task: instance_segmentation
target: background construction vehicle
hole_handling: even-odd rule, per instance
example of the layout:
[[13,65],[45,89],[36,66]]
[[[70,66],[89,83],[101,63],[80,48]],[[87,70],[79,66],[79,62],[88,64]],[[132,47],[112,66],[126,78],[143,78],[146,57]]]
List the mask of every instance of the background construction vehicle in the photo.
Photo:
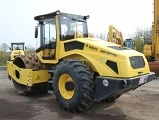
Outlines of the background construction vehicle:
[[13,42],[15,43],[11,43],[11,49],[10,47],[11,53],[11,54],[8,60],[12,60],[13,61],[16,56],[20,55],[24,55],[24,50],[26,49],[25,44],[24,42],[15,42],[17,43]]
[[116,43],[116,44],[124,46],[128,48],[135,49],[135,42],[131,39],[125,39],[124,41],[123,37],[122,32],[117,29],[114,27],[112,26],[114,25],[109,25],[108,41],[109,42]]
[[156,73],[156,76],[159,76],[159,8],[158,10],[159,6],[159,2],[158,0],[154,0],[154,5],[153,3],[154,7],[153,6],[154,10],[153,15],[154,13],[154,19],[152,27],[152,32],[153,32],[152,36],[152,40],[147,40],[143,43],[145,43],[143,47],[143,52],[146,57],[147,58],[149,62],[148,61],[150,68],[150,70]]
[[114,27],[112,26],[114,25],[109,25],[109,29],[108,38],[108,42],[117,43],[115,44],[122,45],[123,41],[124,43],[122,32],[121,32]]
[[143,48],[143,52],[146,57],[148,60],[148,61],[152,61],[150,62],[154,61],[154,57],[152,55],[152,40],[146,40],[144,39],[143,45],[144,43]]
[[134,40],[130,39],[125,39],[124,43],[123,41],[123,46],[130,48],[135,50],[135,44]]
[[104,100],[113,101],[120,97],[124,93],[130,90],[133,90],[146,83],[153,80],[154,76],[154,72],[150,72],[148,64],[146,59],[143,54],[138,52],[119,45],[108,42],[104,40],[93,38],[89,38],[88,35],[87,20],[90,16],[84,16],[71,14],[67,13],[63,13],[59,11],[56,11],[51,13],[43,15],[36,16],[34,19],[38,21],[38,25],[35,30],[35,37],[37,38],[38,33],[38,29],[40,29],[40,47],[36,51],[36,55],[31,55],[19,56],[14,59],[13,62],[7,61],[7,67],[8,73],[11,77],[14,86],[17,92],[22,95],[26,95],[30,92],[38,90],[44,90],[48,89],[48,93],[54,93],[58,102],[63,109],[72,112],[78,112],[87,110],[93,103],[93,101],[98,101]]

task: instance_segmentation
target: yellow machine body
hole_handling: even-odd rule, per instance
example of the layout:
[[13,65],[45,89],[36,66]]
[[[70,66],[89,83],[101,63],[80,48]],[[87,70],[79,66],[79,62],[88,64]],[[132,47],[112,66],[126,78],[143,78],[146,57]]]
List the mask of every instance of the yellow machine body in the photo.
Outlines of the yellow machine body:
[[21,42],[15,42],[17,43],[13,42],[15,43],[11,43],[11,49],[10,47],[11,53],[11,54],[9,58],[9,60],[13,61],[14,60],[16,56],[22,55],[26,54],[24,53],[25,47],[25,43]]
[[152,45],[145,44],[143,47],[143,52],[146,57],[148,57],[152,55]]
[[[121,48],[120,46],[100,39],[88,38],[77,38],[79,39],[75,39],[67,41],[63,41],[59,42],[60,49],[58,50],[57,50],[59,54],[58,57],[58,59],[63,59],[61,60],[72,58],[77,58],[81,60],[86,62],[93,70],[94,71],[98,72],[101,76],[105,76],[122,77],[128,78],[132,77],[137,76],[140,74],[137,73],[141,72],[141,74],[140,75],[148,73],[150,72],[149,69],[149,67],[143,54],[136,51],[125,48]],[[135,69],[132,68],[131,65],[129,58],[135,56],[140,56],[142,57],[144,62],[145,62],[145,66],[143,68]],[[65,44],[70,44],[73,42],[77,42],[77,44],[79,44],[83,45],[83,49],[82,47],[81,50],[76,49],[68,51],[65,50]],[[110,60],[115,62],[116,64],[117,62],[118,72],[119,73],[117,73],[111,69],[111,68],[106,65],[106,62]],[[52,60],[43,60],[42,58],[44,55],[42,50],[41,52],[37,53],[37,55],[43,64],[44,63],[51,63]]]
[[159,1],[158,0],[154,0],[154,21],[152,26],[153,30],[152,43],[152,56],[156,57],[155,58],[155,60],[159,60],[159,8],[158,10],[159,6]]
[[[93,71],[98,73],[101,76],[109,77],[124,78],[130,78],[147,74],[150,72],[148,64],[146,59],[144,55],[143,54],[131,49],[125,48],[127,47],[122,47],[119,45],[99,39],[82,37],[76,33],[76,34],[73,39],[67,40],[60,40],[60,38],[58,35],[60,31],[59,30],[59,21],[57,16],[55,17],[56,25],[57,38],[56,42],[50,42],[56,45],[56,48],[51,49],[42,47],[38,49],[36,55],[43,64],[57,64],[62,60],[74,58],[78,59],[82,61],[85,61],[88,66],[90,66]],[[11,67],[8,66],[9,74],[11,77],[15,78],[16,81],[22,84],[27,83],[22,80],[20,81],[14,77],[13,76],[13,72],[11,73],[10,69]],[[138,60],[139,59],[135,59],[136,57],[140,57],[141,62],[145,65],[140,68],[139,66],[138,68],[139,64],[136,64]],[[24,71],[31,71],[35,74],[36,72],[38,75],[38,71],[34,71],[25,69]],[[21,76],[26,76],[27,74],[28,73],[22,72],[21,71]],[[52,55],[56,55],[54,59],[50,59],[49,57],[54,56]],[[132,64],[137,65],[135,69],[132,66]],[[18,69],[13,65],[14,66],[11,70],[17,71],[13,69],[15,68]],[[134,57],[132,61],[129,59]],[[111,29],[115,29],[116,28],[110,27]],[[31,83],[35,83],[33,80]],[[40,72],[39,70],[39,75],[41,75]],[[122,34],[121,36],[120,40],[121,38],[122,40]],[[8,65],[9,65],[13,63],[9,63]],[[44,82],[43,80],[40,82]]]
[[159,31],[158,33],[159,29],[159,8],[158,10],[159,6],[159,2],[158,0],[154,0],[153,7],[153,17],[154,15],[153,20],[154,20],[152,26],[152,30],[153,34],[152,35],[152,39],[150,44],[147,44],[145,41],[144,49],[144,53],[146,57],[151,57],[153,60],[158,61],[159,59]]
[[[146,74],[150,72],[148,64],[143,54],[133,50],[125,48],[121,48],[121,46],[105,41],[100,39],[88,38],[78,38],[67,41],[63,41],[59,42],[59,50],[57,50],[59,54],[58,55],[58,60],[63,60],[71,58],[75,58],[85,62],[90,66],[92,70],[96,72],[101,76],[109,77],[124,78],[130,78]],[[31,69],[27,69],[19,68],[11,62],[8,62],[7,66],[9,75],[16,81],[21,84],[32,86],[37,83],[47,82],[51,77],[47,70],[38,71],[34,71]],[[130,57],[140,56],[143,60],[145,65],[141,68],[134,69],[131,65]],[[65,44],[70,44],[73,42],[77,42],[78,45],[79,43],[83,45],[83,48],[79,49],[69,50],[71,51],[66,51]],[[48,63],[52,64],[53,60],[47,60],[41,59],[45,56],[46,52],[48,54],[46,49],[37,53],[36,53],[38,58],[39,58],[42,63]],[[113,61],[114,64],[116,64],[116,70],[113,70],[110,66],[106,65],[107,61]],[[53,49],[49,51],[52,51],[55,55],[55,50]],[[134,62],[136,61],[135,59]],[[40,78],[42,79],[37,79]]]
[[20,55],[24,55],[24,51],[22,50],[13,50],[11,53],[11,60],[13,61],[14,60],[16,56]]
[[159,8],[158,10],[159,6],[159,1],[157,0],[153,0],[153,14],[154,18],[153,16],[152,31],[152,40],[149,40],[145,41],[143,48],[143,52],[147,59],[149,63],[150,69],[151,71],[155,72],[157,78],[158,75],[159,77]]
[[48,70],[43,70],[35,71],[31,69],[28,69],[20,68],[13,64],[13,62],[8,61],[7,64],[7,70],[9,74],[12,78],[13,79],[18,83],[21,84],[28,86],[30,86],[30,87],[34,85],[35,84],[46,82],[48,81],[48,78],[49,80],[51,76],[50,75],[48,72]]
[[46,88],[46,82],[47,84],[47,89],[49,93],[54,93],[57,100],[64,109],[68,111],[75,112],[84,111],[88,109],[93,103],[93,101],[99,101],[108,99],[113,101],[129,90],[133,90],[146,83],[152,81],[154,77],[154,73],[150,72],[150,71],[145,55],[136,51],[120,45],[103,40],[95,38],[91,38],[88,33],[87,24],[86,20],[90,16],[72,15],[74,14],[63,13],[59,11],[55,11],[55,12],[43,15],[37,16],[34,19],[38,21],[38,25],[35,30],[35,38],[37,38],[38,33],[38,29],[40,29],[40,47],[36,51],[35,56],[20,56],[16,57],[13,61],[7,63],[8,74],[12,80],[16,90],[19,94],[25,95],[35,89]]

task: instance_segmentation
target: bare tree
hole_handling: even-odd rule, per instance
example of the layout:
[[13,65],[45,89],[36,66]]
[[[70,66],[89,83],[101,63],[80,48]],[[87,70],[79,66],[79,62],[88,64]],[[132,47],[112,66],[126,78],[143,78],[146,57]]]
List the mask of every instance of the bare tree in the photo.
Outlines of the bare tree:
[[1,50],[5,52],[6,52],[9,47],[6,43],[2,43],[0,47]]
[[27,50],[35,50],[33,46],[30,44],[29,44],[26,46]]
[[134,37],[140,39],[149,40],[153,39],[151,38],[152,36],[152,28],[151,27],[149,28],[145,28],[143,29],[139,27],[138,28],[137,26],[136,31],[133,36]]
[[99,38],[105,40],[107,40],[107,35],[104,31],[103,33],[101,33],[94,35],[94,37]]
[[145,28],[143,29],[139,27],[137,27],[135,32],[131,35],[131,37],[135,42],[135,46],[137,51],[142,52],[143,52],[143,46],[145,42],[152,40],[152,28],[151,27],[149,28]]

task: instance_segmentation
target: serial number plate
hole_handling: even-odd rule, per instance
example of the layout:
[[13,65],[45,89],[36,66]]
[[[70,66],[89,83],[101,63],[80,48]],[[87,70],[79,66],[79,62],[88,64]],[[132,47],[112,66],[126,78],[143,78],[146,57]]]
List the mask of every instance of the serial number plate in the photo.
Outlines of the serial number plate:
[[148,76],[142,76],[141,78],[140,76],[139,84],[142,84],[147,82],[147,80]]

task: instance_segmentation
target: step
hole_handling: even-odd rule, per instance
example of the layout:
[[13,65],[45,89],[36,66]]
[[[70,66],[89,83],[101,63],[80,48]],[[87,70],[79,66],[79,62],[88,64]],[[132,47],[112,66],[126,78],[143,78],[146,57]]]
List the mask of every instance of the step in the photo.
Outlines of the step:
[[48,83],[51,84],[53,83],[53,80],[49,80]]
[[54,73],[55,70],[48,70],[48,73]]
[[52,90],[48,90],[49,95],[50,94],[54,94],[54,91]]

